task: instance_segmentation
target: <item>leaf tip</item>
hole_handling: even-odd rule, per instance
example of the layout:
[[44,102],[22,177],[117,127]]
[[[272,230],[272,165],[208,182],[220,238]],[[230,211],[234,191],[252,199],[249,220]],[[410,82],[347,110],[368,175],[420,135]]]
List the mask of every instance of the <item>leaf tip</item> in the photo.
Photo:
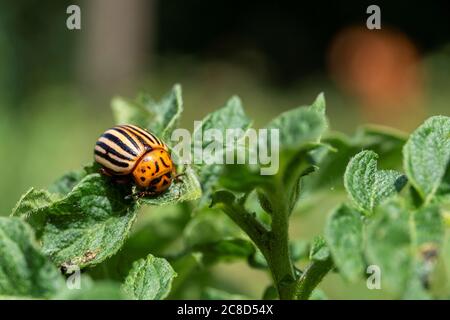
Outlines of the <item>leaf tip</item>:
[[317,96],[315,100],[312,105],[312,108],[324,114],[325,114],[326,108],[326,101],[325,97],[324,92],[320,92]]

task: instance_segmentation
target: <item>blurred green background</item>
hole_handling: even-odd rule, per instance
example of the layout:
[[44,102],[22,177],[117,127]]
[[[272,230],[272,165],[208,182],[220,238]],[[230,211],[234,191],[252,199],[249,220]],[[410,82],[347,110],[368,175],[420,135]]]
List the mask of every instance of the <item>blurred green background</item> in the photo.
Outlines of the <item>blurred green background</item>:
[[[97,137],[113,123],[109,102],[114,95],[132,97],[145,90],[157,99],[177,82],[183,86],[184,113],[182,125],[192,131],[193,122],[222,105],[234,93],[241,97],[247,112],[255,121],[255,126],[261,126],[280,112],[312,101],[319,92],[324,92],[327,100],[327,110],[332,129],[352,133],[361,123],[373,123],[393,126],[409,132],[430,115],[450,113],[450,3],[443,1],[380,1],[382,29],[371,31],[365,28],[367,6],[372,3],[364,1],[337,1],[330,3],[319,1],[289,3],[273,2],[202,1],[122,0],[54,1],[19,0],[0,2],[0,215],[8,215],[20,196],[30,187],[44,188],[61,175],[92,161],[92,147]],[[216,286],[257,299],[270,281],[263,272],[254,270],[240,263],[219,263],[206,277]],[[322,232],[324,220],[330,209],[345,197],[341,192],[330,190],[319,205],[299,210],[292,223],[292,238],[309,239]],[[329,298],[389,298],[381,291],[369,291],[363,283],[356,285],[345,284],[337,275],[331,274],[322,286]],[[68,30],[66,26],[66,7],[75,3],[81,7],[81,30]],[[148,209],[143,219],[158,219],[169,214],[174,207],[156,210]],[[196,297],[196,292],[187,290],[181,297]]]

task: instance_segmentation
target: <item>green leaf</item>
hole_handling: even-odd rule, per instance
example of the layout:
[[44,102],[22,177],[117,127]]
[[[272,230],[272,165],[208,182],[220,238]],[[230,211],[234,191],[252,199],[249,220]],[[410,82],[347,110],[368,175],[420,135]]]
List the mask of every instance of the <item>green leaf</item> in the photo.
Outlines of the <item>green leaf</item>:
[[320,142],[320,138],[327,128],[327,120],[324,113],[325,109],[323,95],[319,95],[315,102],[310,106],[304,106],[284,112],[270,122],[267,126],[268,129],[279,129],[280,148],[284,150],[296,150],[308,143],[316,143]]
[[[210,204],[211,196],[214,191],[219,183],[220,176],[223,176],[224,168],[220,165],[206,165],[201,167],[198,171],[199,179],[201,182],[201,192],[202,194],[197,209],[199,210],[206,207]],[[224,169],[227,170],[227,168]]]
[[[227,129],[241,129],[244,133],[251,126],[251,121],[245,113],[240,98],[236,96],[232,96],[227,102],[225,106],[207,115],[202,121],[201,127],[194,131],[194,139],[199,142],[200,134],[209,129],[214,129],[219,130],[222,134],[223,139],[225,139]],[[205,147],[212,142],[210,140],[203,140],[200,147]],[[244,136],[242,135],[236,137],[237,140]]]
[[442,183],[437,193],[437,196],[439,196],[439,200],[438,201],[450,203],[450,161],[447,167],[446,172],[442,180]]
[[183,110],[182,101],[181,86],[177,84],[173,87],[171,91],[158,102],[156,102],[147,95],[141,95],[136,102],[132,102],[119,97],[114,98],[112,102],[112,107],[116,123],[124,124],[125,123],[131,123],[147,129],[159,136],[168,143],[170,142],[170,135],[177,126],[180,117]]
[[11,215],[14,216],[23,216],[28,219],[29,217],[47,209],[51,204],[59,199],[58,195],[49,192],[45,190],[35,190],[34,188],[30,188],[19,200],[16,205],[13,209]]
[[167,94],[157,103],[147,95],[142,95],[139,100],[154,117],[147,125],[148,129],[156,133],[160,133],[163,139],[168,139],[173,130],[177,127],[183,108],[181,85],[176,84],[168,94]]
[[[82,268],[88,266],[98,264],[119,250],[126,238],[137,215],[137,205],[132,201],[124,198],[131,193],[130,187],[114,185],[106,178],[98,174],[90,174],[84,178],[64,197],[47,205],[24,211],[15,211],[15,214],[21,214],[27,218],[30,223],[42,231],[41,239],[44,253],[49,256],[59,266],[69,264],[75,264]],[[33,194],[43,194],[39,191],[32,191],[15,208],[22,208],[24,200],[34,197]]]
[[436,116],[429,119],[412,133],[403,150],[404,162],[403,160],[404,168],[409,180],[425,202],[427,203],[433,198],[439,187],[446,172],[450,159],[450,117],[440,116]]
[[328,219],[325,229],[325,237],[333,258],[335,264],[344,278],[350,281],[354,281],[360,278],[364,271],[365,264],[363,256],[363,224],[359,213],[345,205],[342,205],[336,209]]
[[201,197],[202,192],[201,188],[200,183],[193,169],[189,166],[187,166],[184,171],[184,175],[181,177],[181,181],[174,181],[167,191],[162,194],[158,195],[154,197],[145,197],[138,199],[139,203],[150,205],[154,205],[159,206],[195,200]]
[[381,279],[383,287],[399,296],[404,292],[409,280],[414,276],[414,265],[412,245],[413,244],[410,229],[409,214],[403,203],[391,200],[379,207],[376,211],[372,221],[368,224],[367,231],[367,248],[366,252],[369,264],[377,265],[382,270]]
[[339,189],[344,187],[342,179],[348,163],[349,159],[362,150],[372,150],[379,155],[378,166],[393,168],[401,168],[402,156],[402,149],[407,137],[404,133],[382,126],[367,125],[359,128],[354,136],[350,137],[338,132],[333,132],[326,135],[322,140],[323,146],[318,148],[313,154],[314,161],[318,168],[316,172],[304,179],[305,183],[305,191],[309,192],[321,189]]
[[417,276],[427,287],[429,284],[433,273],[436,267],[438,260],[438,258],[441,254],[445,236],[444,222],[443,221],[440,210],[437,206],[420,207],[416,212],[413,213],[413,229],[412,233],[414,241],[414,250],[417,263]]
[[324,261],[330,258],[330,251],[325,240],[322,236],[318,236],[314,238],[314,239],[310,249],[309,258],[313,261]]
[[321,92],[316,98],[316,99],[311,106],[311,110],[312,109],[321,113],[325,115],[326,109],[326,104],[325,97],[323,92]]
[[49,298],[64,286],[64,282],[59,272],[52,264],[39,250],[35,242],[34,236],[30,227],[19,218],[10,218],[0,217],[0,296],[10,296],[28,298]]
[[62,195],[67,195],[83,178],[89,174],[98,172],[100,166],[93,162],[92,164],[84,166],[81,170],[73,171],[69,172],[58,179],[51,185],[49,186],[48,191],[51,193],[56,193]]
[[376,209],[373,220],[369,222],[367,230],[367,248],[366,253],[369,264],[374,264],[380,267],[383,287],[392,292],[398,297],[407,298],[417,298],[424,299],[430,297],[426,291],[437,263],[444,240],[444,231],[442,218],[439,210],[436,206],[422,207],[415,211],[411,210],[404,199],[398,198],[384,203]]
[[239,228],[223,213],[210,210],[207,210],[195,216],[186,227],[184,233],[184,238],[187,248],[186,250],[192,252],[202,252],[202,261],[206,264],[213,263],[220,259],[247,258],[255,252],[253,244],[247,239]]
[[376,206],[386,199],[394,195],[402,189],[406,183],[405,177],[401,174],[392,170],[377,170],[377,163],[378,155],[371,151],[362,151],[350,160],[344,176],[344,184],[349,195],[355,206],[366,214],[371,214]]
[[145,259],[141,259],[135,262],[129,274],[126,278],[123,287],[124,291],[134,299],[139,300],[163,300],[170,292],[173,280],[177,275],[166,259],[154,257],[153,255],[148,255]]
[[415,241],[417,246],[426,246],[428,247],[433,246],[435,249],[442,244],[445,232],[443,220],[438,206],[429,206],[418,209],[413,215],[415,230],[414,234],[415,236]]
[[34,188],[30,188],[24,195],[23,194],[12,211],[11,216],[22,217],[27,220],[28,223],[33,226],[37,238],[41,238],[43,230],[46,220],[46,210],[56,201],[60,199],[59,195],[50,193],[45,190],[35,190]]
[[[115,253],[123,244],[137,215],[137,204],[131,200],[124,199],[132,193],[130,186],[120,186],[97,174],[90,174],[82,179],[66,196],[62,197],[43,191],[31,190],[24,195],[17,205],[13,212],[14,215],[23,215],[38,231],[43,244],[43,250],[57,265],[68,264],[76,264],[82,267],[98,264]],[[200,185],[192,169],[188,167],[181,181],[173,184],[168,191],[156,197],[139,199],[140,203],[156,205],[163,205],[196,199],[200,196]]]
[[[220,131],[224,140],[226,139],[226,129],[240,129],[242,134],[237,134],[234,138],[234,143],[241,140],[244,136],[245,133],[251,125],[251,121],[247,116],[242,106],[241,100],[236,96],[234,96],[228,100],[225,106],[207,115],[202,121],[202,125],[194,131],[193,135],[194,139],[193,145],[194,149],[200,148],[199,152],[203,152],[204,148],[213,143],[213,140],[203,140],[203,135],[207,129],[214,129]],[[203,195],[199,203],[199,207],[204,207],[209,204],[212,192],[217,184],[220,177],[223,173],[225,165],[213,164],[204,164],[204,158],[202,164],[198,164],[199,168],[199,178],[201,182]],[[224,156],[228,147],[230,152],[233,149],[236,155],[236,149],[229,145],[225,145],[225,149],[221,150]]]
[[177,254],[182,240],[182,233],[187,224],[191,220],[192,212],[192,205],[186,202],[179,205],[146,208],[140,211],[137,221],[134,225],[131,233],[122,247],[117,253],[102,263],[89,270],[89,274],[95,278],[103,278],[106,273],[111,280],[123,281],[131,268],[134,261],[146,256],[150,252],[156,256],[163,256],[167,254],[171,254],[176,250],[175,254]]

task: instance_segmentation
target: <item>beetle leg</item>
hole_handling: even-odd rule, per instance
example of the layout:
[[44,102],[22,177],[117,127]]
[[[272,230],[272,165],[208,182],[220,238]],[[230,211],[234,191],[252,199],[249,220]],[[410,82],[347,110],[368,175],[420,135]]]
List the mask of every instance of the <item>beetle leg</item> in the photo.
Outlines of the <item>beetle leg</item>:
[[182,179],[183,176],[185,176],[185,172],[181,172],[183,173],[178,174],[174,177],[174,181],[176,182],[180,182],[184,181]]
[[126,198],[123,199],[127,200],[131,200],[131,199],[135,200],[135,201],[144,196],[143,192],[137,192],[130,194],[124,197]]
[[153,196],[157,194],[153,191],[141,191],[137,192],[131,195],[130,196],[137,200],[137,199],[147,196]]
[[114,183],[115,182],[118,184],[126,184],[130,182],[130,179],[127,177],[117,177],[114,179]]
[[130,200],[134,198],[134,194],[130,194],[126,196],[125,195],[124,200]]
[[129,176],[116,176],[112,174],[106,169],[102,167],[102,168],[99,169],[100,174],[110,178],[114,183],[121,184],[125,184],[130,182],[130,180]]
[[101,167],[99,170],[99,172],[103,175],[110,177],[112,177],[112,176],[105,168]]

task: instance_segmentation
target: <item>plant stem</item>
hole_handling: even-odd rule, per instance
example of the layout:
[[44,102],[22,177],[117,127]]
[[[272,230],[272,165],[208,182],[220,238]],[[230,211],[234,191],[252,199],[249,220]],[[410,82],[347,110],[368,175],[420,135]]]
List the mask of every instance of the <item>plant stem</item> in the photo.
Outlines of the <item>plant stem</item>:
[[289,237],[288,233],[289,227],[289,210],[283,196],[276,191],[270,198],[273,208],[271,229],[268,246],[268,249],[265,256],[271,271],[275,286],[277,289],[280,299],[293,299],[295,292],[295,275],[293,265],[290,257],[289,246]]
[[232,205],[225,205],[221,206],[221,209],[243,230],[250,238],[261,251],[264,256],[267,251],[267,239],[269,234],[269,230],[251,215],[243,207],[239,205],[234,204]]
[[280,299],[293,299],[295,291],[295,276],[289,252],[288,229],[288,209],[286,203],[279,198],[274,207],[271,230],[269,230],[262,224],[240,204],[235,202],[233,203],[221,204],[220,207],[250,238],[255,244],[265,257],[272,275],[273,280],[278,292]]
[[321,281],[326,274],[333,268],[333,263],[331,257],[329,257],[322,261],[314,261],[309,265],[300,278],[297,283],[295,295],[296,299],[303,300],[307,300],[310,296],[312,292]]
[[289,242],[289,217],[290,211],[288,197],[282,188],[269,188],[264,191],[271,205],[271,210],[272,221],[270,230],[259,221],[254,214],[252,214],[244,207],[242,199],[238,200],[232,194],[224,192],[220,193],[218,198],[222,199],[214,204],[221,209],[247,234],[264,256],[267,262],[276,288],[280,299],[294,299],[296,286],[296,278],[293,265],[290,257]]

